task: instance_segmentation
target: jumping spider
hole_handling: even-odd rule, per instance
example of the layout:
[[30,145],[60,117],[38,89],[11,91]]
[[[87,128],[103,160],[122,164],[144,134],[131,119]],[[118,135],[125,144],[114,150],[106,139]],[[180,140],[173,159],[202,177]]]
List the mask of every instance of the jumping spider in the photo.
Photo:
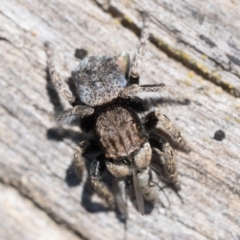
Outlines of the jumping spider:
[[85,58],[76,68],[72,73],[72,78],[74,82],[77,94],[76,98],[66,88],[60,76],[55,70],[52,59],[52,54],[49,52],[49,57],[48,66],[51,78],[59,92],[61,92],[73,107],[55,115],[59,122],[67,123],[77,119],[80,123],[80,127],[84,130],[93,133],[94,137],[93,141],[86,140],[80,143],[75,150],[74,155],[74,164],[77,175],[81,177],[85,167],[83,155],[91,150],[99,148],[103,151],[102,155],[91,162],[90,177],[94,189],[102,198],[106,200],[110,207],[115,208],[117,204],[113,193],[102,179],[103,174],[106,168],[117,180],[119,188],[124,196],[125,180],[127,176],[133,176],[133,184],[138,207],[139,211],[144,215],[144,200],[155,202],[158,198],[158,189],[157,184],[152,184],[152,172],[154,169],[154,164],[152,161],[152,148],[158,148],[162,153],[164,159],[166,180],[171,183],[179,190],[180,187],[177,176],[175,160],[172,148],[166,139],[182,150],[186,152],[190,150],[187,146],[180,133],[167,117],[158,110],[150,111],[153,104],[152,100],[156,100],[161,99],[162,93],[167,90],[166,86],[162,83],[154,85],[139,85],[139,78],[149,36],[147,22],[145,17],[144,25],[139,44],[134,58],[131,64],[128,53],[124,52],[116,56],[93,56]]

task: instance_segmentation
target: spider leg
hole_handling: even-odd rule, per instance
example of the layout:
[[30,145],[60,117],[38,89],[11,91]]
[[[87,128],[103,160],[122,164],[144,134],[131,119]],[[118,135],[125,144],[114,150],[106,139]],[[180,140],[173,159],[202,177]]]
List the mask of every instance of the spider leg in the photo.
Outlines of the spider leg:
[[170,145],[166,140],[159,136],[155,134],[151,134],[149,138],[149,141],[152,147],[158,148],[159,150],[163,152],[164,164],[165,172],[167,180],[175,186],[177,190],[180,190],[180,185],[178,179],[176,167],[176,162],[172,147]]
[[166,115],[162,114],[160,111],[156,110],[156,111],[151,112],[146,116],[145,121],[145,126],[147,130],[153,133],[156,133],[164,137],[167,141],[171,143],[172,146],[178,149],[187,153],[191,151],[190,147],[188,147],[186,142],[185,141],[182,137],[180,132],[176,127],[169,119]]
[[130,71],[129,82],[130,84],[137,83],[138,85],[140,73],[142,68],[144,56],[146,51],[146,47],[148,42],[149,36],[149,15],[146,13],[144,13],[143,20],[143,27],[141,35],[140,42],[134,57],[133,61],[131,65]]
[[62,79],[58,73],[57,71],[56,73],[55,67],[53,61],[53,51],[49,45],[48,43],[45,44],[47,49],[48,60],[47,65],[50,76],[56,88],[68,101],[71,105],[74,105],[76,100],[76,99],[72,94],[66,87]]
[[56,120],[57,121],[61,123],[66,123],[66,124],[71,122],[76,119],[81,119],[87,116],[89,116],[93,114],[94,113],[94,109],[90,107],[83,105],[78,105],[74,107],[73,108],[67,109],[63,111],[56,113],[54,116]]
[[112,209],[114,209],[116,206],[115,198],[113,193],[111,192],[107,186],[102,180],[103,171],[105,170],[105,166],[103,162],[100,160],[95,160],[91,163],[90,174],[91,182],[93,187],[99,196],[105,200]]
[[90,141],[86,140],[81,142],[80,142],[78,146],[75,149],[74,154],[74,158],[73,162],[75,170],[76,173],[79,178],[81,178],[83,173],[85,169],[85,163],[83,155],[88,152],[91,148],[91,144]]
[[158,100],[163,98],[164,97],[168,97],[169,93],[169,89],[164,85],[166,84],[160,83],[162,84],[150,85],[140,85],[134,84],[129,86],[125,88],[119,93],[119,97],[123,99],[135,99],[148,100],[152,99],[153,100]]
[[116,160],[112,162],[113,161],[110,161],[106,160],[105,163],[108,170],[112,175],[113,176],[117,178],[122,178],[126,176],[128,176],[132,174],[132,171],[131,166],[127,165],[129,164],[120,163]]

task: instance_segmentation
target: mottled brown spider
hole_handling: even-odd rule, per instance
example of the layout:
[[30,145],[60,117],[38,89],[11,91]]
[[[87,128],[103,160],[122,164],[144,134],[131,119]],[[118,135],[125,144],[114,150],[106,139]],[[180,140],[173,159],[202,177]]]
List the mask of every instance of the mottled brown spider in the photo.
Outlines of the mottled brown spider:
[[72,78],[75,84],[77,94],[77,98],[67,89],[59,75],[55,70],[52,59],[52,54],[49,52],[49,57],[48,66],[51,77],[56,87],[70,103],[73,107],[56,115],[57,121],[68,123],[74,120],[79,120],[81,128],[86,131],[92,133],[94,137],[93,141],[86,140],[80,143],[75,150],[74,157],[74,164],[77,175],[81,177],[85,168],[85,164],[83,155],[88,152],[94,150],[101,149],[103,154],[95,159],[91,162],[90,175],[91,181],[94,189],[112,208],[116,208],[116,201],[114,193],[109,189],[107,185],[102,179],[103,174],[106,169],[115,177],[125,200],[126,196],[124,194],[126,177],[133,176],[133,184],[139,211],[144,214],[144,199],[151,202],[157,202],[159,189],[157,184],[153,184],[152,173],[155,168],[152,162],[152,148],[158,148],[162,153],[165,166],[165,170],[166,180],[174,185],[178,190],[180,187],[177,176],[176,166],[174,154],[172,148],[167,140],[171,140],[170,142],[179,149],[189,153],[189,149],[187,146],[180,133],[167,117],[158,110],[152,110],[155,100],[161,99],[162,93],[168,91],[164,83],[153,85],[139,85],[139,78],[149,36],[147,21],[146,15],[139,46],[131,64],[128,53],[124,52],[116,56],[95,56],[84,58],[72,73]]

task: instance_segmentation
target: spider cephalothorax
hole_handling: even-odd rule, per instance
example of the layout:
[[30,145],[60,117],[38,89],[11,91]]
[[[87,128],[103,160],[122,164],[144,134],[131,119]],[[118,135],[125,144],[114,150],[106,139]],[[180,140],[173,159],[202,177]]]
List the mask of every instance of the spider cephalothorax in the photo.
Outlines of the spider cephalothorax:
[[[90,175],[92,184],[97,193],[107,201],[111,207],[116,207],[116,201],[113,193],[102,179],[102,175],[106,169],[116,178],[123,195],[124,193],[123,186],[125,186],[124,182],[127,177],[133,176],[133,182],[139,210],[143,215],[144,211],[143,204],[143,199],[153,202],[158,201],[158,189],[157,185],[152,184],[152,172],[160,162],[156,161],[152,163],[152,148],[158,148],[162,153],[164,159],[166,180],[179,188],[175,160],[172,148],[166,139],[183,151],[188,152],[189,150],[180,133],[167,117],[158,110],[149,111],[153,104],[150,100],[156,100],[161,99],[162,93],[167,90],[165,84],[147,85],[139,85],[139,77],[149,35],[145,20],[145,25],[142,32],[140,43],[132,63],[130,63],[130,59],[128,54],[124,52],[116,56],[101,56],[85,58],[80,64],[72,73],[72,78],[75,84],[77,97],[74,97],[65,87],[60,77],[56,72],[53,64],[51,54],[49,54],[49,59],[48,66],[51,77],[56,87],[65,97],[73,107],[56,115],[56,119],[61,122],[70,122],[76,119],[80,120],[80,125],[82,129],[86,129],[92,133],[94,137],[93,141],[83,141],[77,147],[74,154],[74,162],[76,173],[81,176],[85,167],[84,159],[83,155],[90,150],[95,142],[94,146],[101,149],[103,153],[101,156],[93,160],[91,164]],[[140,115],[141,112],[145,113]]]

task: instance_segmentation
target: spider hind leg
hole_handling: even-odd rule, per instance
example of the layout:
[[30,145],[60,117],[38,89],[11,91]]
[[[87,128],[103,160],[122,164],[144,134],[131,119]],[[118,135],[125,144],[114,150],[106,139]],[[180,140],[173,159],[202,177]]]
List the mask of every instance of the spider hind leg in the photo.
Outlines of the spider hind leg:
[[94,189],[100,197],[106,201],[111,209],[115,209],[116,207],[116,203],[114,195],[110,190],[104,181],[103,182],[102,176],[105,169],[105,167],[104,163],[100,160],[94,160],[91,165],[90,172],[90,176],[92,185]]
[[146,116],[145,121],[145,125],[146,129],[152,133],[156,133],[161,136],[162,136],[169,142],[170,142],[173,147],[182,151],[188,153],[192,150],[191,149],[181,135],[180,131],[175,126],[166,115],[162,114],[160,111],[156,110],[156,111],[151,112]]
[[[180,184],[178,180],[178,178],[176,166],[176,162],[172,147],[170,145],[166,140],[159,136],[155,134],[151,134],[149,138],[149,141],[152,147],[154,147],[158,149],[163,153],[164,167],[164,172],[166,176],[166,179],[163,179],[165,178],[161,176],[163,180],[165,180],[170,183],[178,190],[180,190]],[[157,165],[161,165],[160,160],[158,161],[160,162],[156,162]]]

